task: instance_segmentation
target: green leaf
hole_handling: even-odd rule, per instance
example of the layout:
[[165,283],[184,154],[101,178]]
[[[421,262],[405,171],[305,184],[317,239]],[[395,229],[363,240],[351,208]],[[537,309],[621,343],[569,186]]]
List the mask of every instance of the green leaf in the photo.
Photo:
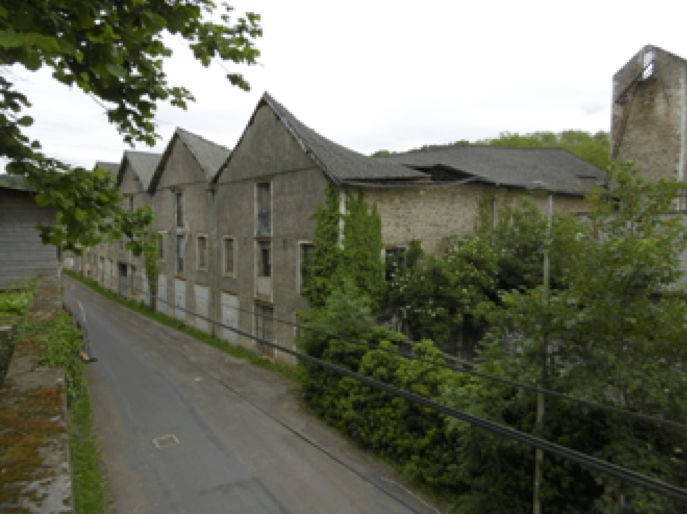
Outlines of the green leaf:
[[22,46],[25,44],[26,38],[25,34],[18,33],[11,29],[7,30],[0,30],[0,47],[8,48],[12,48]]
[[127,73],[125,69],[119,65],[111,62],[105,63],[105,68],[113,75],[117,77],[122,79],[127,77]]

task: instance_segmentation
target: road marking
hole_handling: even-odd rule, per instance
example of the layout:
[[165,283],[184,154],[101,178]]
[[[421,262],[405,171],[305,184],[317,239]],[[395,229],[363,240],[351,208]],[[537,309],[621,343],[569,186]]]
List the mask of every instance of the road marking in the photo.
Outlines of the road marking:
[[176,436],[172,435],[166,435],[153,439],[153,444],[158,448],[162,448],[179,444],[179,441]]

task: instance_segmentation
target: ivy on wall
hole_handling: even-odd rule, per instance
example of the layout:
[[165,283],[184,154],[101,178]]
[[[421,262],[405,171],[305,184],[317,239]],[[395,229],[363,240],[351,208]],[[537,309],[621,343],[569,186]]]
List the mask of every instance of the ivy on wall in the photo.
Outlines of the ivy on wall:
[[324,204],[318,207],[314,215],[316,219],[314,249],[312,263],[302,262],[302,276],[307,278],[304,281],[303,293],[312,308],[322,307],[333,291],[340,289],[346,279],[350,279],[364,293],[370,297],[374,309],[378,309],[385,291],[384,268],[382,253],[381,219],[375,205],[371,210],[361,194],[345,194],[346,212],[340,213],[340,190],[331,185],[327,190]]

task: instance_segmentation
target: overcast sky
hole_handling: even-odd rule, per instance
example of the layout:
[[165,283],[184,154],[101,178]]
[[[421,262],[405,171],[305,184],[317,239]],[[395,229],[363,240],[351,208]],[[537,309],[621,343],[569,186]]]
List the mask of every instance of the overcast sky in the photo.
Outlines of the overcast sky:
[[[179,39],[170,39],[174,54],[166,66],[171,82],[187,86],[198,100],[185,111],[162,105],[156,117],[163,140],[153,149],[141,144],[137,149],[162,152],[177,125],[233,149],[263,92],[267,91],[304,123],[331,140],[367,155],[379,149],[401,151],[427,144],[439,144],[462,139],[475,140],[493,137],[504,131],[524,133],[545,130],[579,129],[593,132],[610,129],[611,76],[647,43],[687,58],[687,39],[684,32],[685,11],[679,12],[679,2],[658,0],[642,4],[624,1],[580,0],[573,2],[531,1],[459,1],[349,0],[340,4],[318,0],[242,0],[232,3],[240,13],[249,10],[261,14],[264,36],[256,42],[262,53],[259,66],[240,69],[252,85],[250,94],[231,87],[217,63],[206,69],[194,61]],[[42,141],[46,153],[77,165],[92,167],[96,160],[119,161],[127,146],[108,123],[102,108],[86,95],[52,81],[48,70],[32,73],[13,68],[11,79],[33,102],[34,125],[28,133]]]

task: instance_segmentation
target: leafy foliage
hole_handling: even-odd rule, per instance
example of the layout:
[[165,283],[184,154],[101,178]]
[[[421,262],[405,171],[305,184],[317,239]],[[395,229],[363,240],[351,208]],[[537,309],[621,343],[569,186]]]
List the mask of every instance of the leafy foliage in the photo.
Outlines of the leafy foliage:
[[49,366],[63,368],[65,372],[66,389],[69,405],[85,394],[86,385],[83,373],[83,365],[79,358],[78,350],[82,346],[83,342],[81,331],[74,327],[72,319],[67,313],[62,312],[50,323],[48,332],[42,335],[40,341],[42,358],[45,364]]
[[28,289],[25,290],[11,291],[5,291],[0,294],[0,314],[8,314],[21,316],[25,315],[33,297],[33,291]]
[[[666,215],[676,194],[685,184],[646,181],[625,164],[611,173],[612,195],[598,188],[589,198],[592,210],[587,220],[561,216],[553,226],[552,259],[558,260],[557,279],[562,287],[551,290],[545,303],[543,286],[501,293],[501,305],[494,305],[488,317],[493,328],[481,358],[483,369],[519,382],[532,383],[541,375],[543,348],[547,348],[545,387],[578,397],[684,422],[687,418],[683,400],[687,394],[684,339],[687,304],[671,293],[680,277],[678,258],[687,245],[687,231],[680,217]],[[635,422],[601,412],[586,411],[548,399],[545,437],[671,483],[685,484],[684,434],[657,425]],[[542,500],[550,505],[579,505],[575,511],[617,513],[619,494],[624,494],[639,512],[677,512],[674,502],[639,488],[632,488],[606,476],[576,470],[547,456],[544,474],[546,486]],[[496,411],[485,411],[486,416],[517,426],[526,421],[532,430],[536,407],[532,399],[514,395],[501,397],[499,406],[484,386],[470,393],[456,389],[446,396],[449,403],[462,407],[497,404]],[[532,482],[525,477],[502,491],[496,485],[498,478],[484,463],[484,454],[470,466],[479,466],[489,487],[475,490],[465,504],[486,505],[496,491],[521,500],[514,512],[529,510]],[[588,483],[584,507],[568,496],[570,484]],[[494,440],[490,451],[495,457],[510,453],[507,443]],[[465,445],[476,444],[470,428],[460,436]],[[520,412],[518,417],[507,420],[508,413]],[[509,476],[517,469],[501,468]]]
[[370,209],[361,194],[346,196],[346,212],[341,215],[339,207],[339,191],[331,185],[326,191],[325,204],[318,207],[314,215],[316,221],[313,260],[311,267],[303,261],[301,270],[305,278],[303,292],[312,308],[323,307],[328,297],[342,286],[348,278],[371,298],[374,310],[378,308],[385,291],[384,270],[381,254],[383,248],[381,232],[381,220],[375,206]]
[[[445,417],[435,412],[365,386],[351,379],[305,364],[302,369],[302,392],[309,405],[331,424],[339,428],[364,446],[392,459],[403,467],[407,474],[452,494],[466,486],[454,480],[459,457],[455,450],[455,441],[448,436]],[[429,363],[413,361],[375,349],[326,336],[306,328],[296,342],[306,353],[401,388],[436,399],[445,385],[466,380],[443,368],[438,368]],[[324,307],[306,312],[304,326],[374,343],[386,348],[396,349],[403,335],[375,326],[369,297],[360,291],[351,280],[345,280],[343,288],[333,292],[327,299]],[[412,348],[415,354],[431,361],[440,360],[441,354],[430,341],[423,341]]]
[[[86,93],[105,102],[109,121],[115,125],[128,143],[141,141],[153,146],[156,138],[155,113],[159,102],[167,101],[183,109],[194,98],[186,88],[169,84],[162,64],[173,53],[164,43],[163,34],[171,34],[186,40],[202,65],[207,66],[216,58],[238,64],[255,65],[259,52],[252,44],[261,34],[258,15],[249,13],[232,23],[231,8],[225,5],[220,24],[209,21],[216,5],[210,0],[192,0],[185,2],[166,0],[114,0],[73,2],[62,0],[51,0],[44,2],[4,2],[0,7],[0,66],[20,65],[33,72],[46,65],[52,69],[55,80],[69,87],[77,87]],[[58,212],[58,227],[43,227],[41,235],[45,241],[76,252],[99,241],[102,233],[113,239],[124,233],[129,237],[134,230],[131,225],[142,227],[149,223],[150,217],[147,212],[128,213],[120,207],[121,196],[114,186],[114,178],[103,170],[89,171],[83,168],[75,168],[42,154],[39,141],[33,141],[22,132],[34,121],[21,112],[30,105],[28,98],[0,75],[0,157],[8,160],[7,172],[25,179],[41,193],[37,198],[40,204],[54,206]],[[248,84],[241,74],[232,72],[226,76],[233,85],[248,90]],[[108,218],[115,221],[112,225],[106,222]]]

